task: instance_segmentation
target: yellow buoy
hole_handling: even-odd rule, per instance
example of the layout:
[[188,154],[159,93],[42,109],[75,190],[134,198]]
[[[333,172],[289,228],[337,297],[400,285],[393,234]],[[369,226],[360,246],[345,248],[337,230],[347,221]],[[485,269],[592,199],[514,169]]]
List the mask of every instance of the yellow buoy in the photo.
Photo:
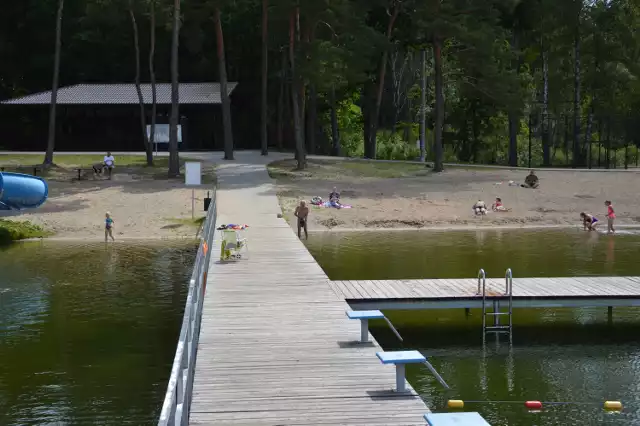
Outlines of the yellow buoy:
[[448,400],[448,402],[447,404],[449,409],[460,409],[464,408],[464,401],[462,400]]
[[621,402],[619,401],[605,401],[604,404],[604,409],[609,410],[621,410],[623,407]]

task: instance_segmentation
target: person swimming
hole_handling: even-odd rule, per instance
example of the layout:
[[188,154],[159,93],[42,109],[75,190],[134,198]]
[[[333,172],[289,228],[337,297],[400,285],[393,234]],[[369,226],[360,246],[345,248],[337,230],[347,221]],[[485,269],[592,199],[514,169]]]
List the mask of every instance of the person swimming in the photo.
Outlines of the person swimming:
[[583,222],[584,230],[592,231],[595,230],[595,229],[598,224],[598,219],[594,216],[588,213],[582,212],[581,211],[580,216]]

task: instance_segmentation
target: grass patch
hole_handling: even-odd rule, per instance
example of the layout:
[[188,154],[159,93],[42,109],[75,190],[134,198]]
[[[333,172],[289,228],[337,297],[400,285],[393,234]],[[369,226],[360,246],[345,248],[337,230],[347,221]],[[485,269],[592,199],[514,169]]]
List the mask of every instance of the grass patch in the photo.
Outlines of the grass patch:
[[[115,174],[128,174],[143,179],[166,180],[169,163],[169,156],[155,157],[153,166],[146,166],[146,155],[116,155],[115,160]],[[100,154],[57,154],[53,156],[55,166],[49,169],[37,171],[39,176],[55,180],[60,179],[64,180],[77,178],[77,168],[89,169],[95,164],[101,164],[104,156]],[[4,167],[7,172],[14,172],[32,174],[34,166],[40,166],[44,158],[42,154],[0,154],[0,167]],[[215,166],[202,164],[202,184],[216,184]],[[180,167],[182,174],[184,171],[184,163],[191,160],[187,157],[180,157]],[[85,178],[92,178],[91,172],[84,172]]]
[[0,243],[5,244],[14,241],[32,238],[43,238],[52,234],[39,226],[27,221],[15,221],[0,219]]
[[[103,161],[103,155],[78,154],[54,154],[54,163],[60,167],[88,167]],[[42,164],[44,156],[40,154],[0,154],[0,166],[25,166]],[[116,162],[116,166],[137,166],[139,167],[146,166],[146,156],[142,155],[120,155],[115,156]],[[154,160],[154,167],[168,167],[168,157],[156,157]]]
[[342,179],[350,177],[378,178],[382,179],[425,176],[432,172],[425,165],[417,164],[382,162],[369,161],[327,160],[307,160],[307,169],[300,171],[296,169],[296,163],[294,159],[275,161],[268,165],[268,170],[271,177],[275,179]]
[[188,218],[173,218],[167,219],[174,224],[190,226],[197,228],[201,226],[204,222],[206,220],[206,216],[201,216],[203,217],[198,217],[194,219]]

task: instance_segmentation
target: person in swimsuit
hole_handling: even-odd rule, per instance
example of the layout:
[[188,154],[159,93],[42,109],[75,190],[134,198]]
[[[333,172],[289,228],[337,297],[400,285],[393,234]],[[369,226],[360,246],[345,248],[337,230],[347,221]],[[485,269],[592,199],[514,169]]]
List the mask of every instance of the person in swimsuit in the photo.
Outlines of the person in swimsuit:
[[583,222],[585,232],[586,230],[593,231],[598,224],[598,219],[594,216],[590,214],[583,212],[579,214]]
[[301,238],[301,230],[304,229],[305,237],[307,240],[308,238],[307,220],[309,212],[309,209],[306,205],[305,201],[301,201],[298,207],[296,207],[294,214],[297,218],[297,225],[298,237]]
[[511,210],[509,209],[505,208],[501,200],[501,198],[497,197],[493,205],[492,206],[492,210],[496,212],[507,212]]
[[113,231],[114,221],[111,217],[110,213],[106,211],[105,218],[105,242],[107,242],[109,236],[114,242],[115,240],[112,231]]
[[476,216],[477,215],[486,215],[487,212],[487,208],[485,202],[481,200],[478,200],[473,206],[472,208]]
[[616,217],[614,209],[612,205],[612,202],[607,200],[606,202],[605,200],[605,206],[607,206],[607,216],[606,214],[608,225],[608,233],[615,233],[614,224],[615,219]]

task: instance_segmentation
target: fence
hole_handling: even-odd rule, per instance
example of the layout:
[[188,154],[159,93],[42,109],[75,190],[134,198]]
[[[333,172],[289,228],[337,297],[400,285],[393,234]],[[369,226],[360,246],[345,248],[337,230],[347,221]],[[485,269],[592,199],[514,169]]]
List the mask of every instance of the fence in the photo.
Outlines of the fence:
[[188,424],[190,406],[202,313],[203,302],[206,286],[207,274],[212,248],[216,225],[216,190],[214,189],[212,198],[204,224],[200,244],[198,249],[190,282],[181,329],[168,386],[159,420],[158,426],[180,426]]

